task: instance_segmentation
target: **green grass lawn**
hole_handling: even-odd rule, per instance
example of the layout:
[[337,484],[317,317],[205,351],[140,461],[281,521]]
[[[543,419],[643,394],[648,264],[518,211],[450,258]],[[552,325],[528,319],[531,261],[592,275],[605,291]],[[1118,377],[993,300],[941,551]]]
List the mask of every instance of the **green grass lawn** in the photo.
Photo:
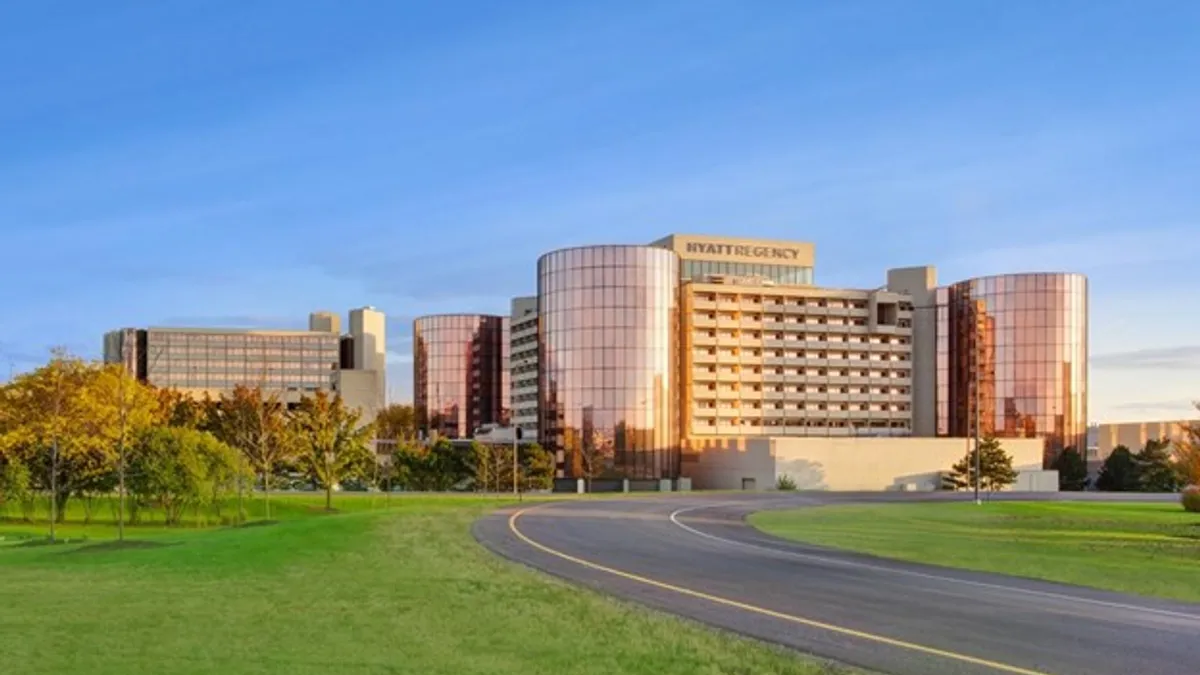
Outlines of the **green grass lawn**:
[[1028,503],[994,502],[979,506],[968,503],[939,503],[838,506],[763,512],[752,515],[749,522],[765,531],[781,537],[900,559],[1028,577],[1180,600],[1200,601],[1200,516],[1185,512],[1176,504]]
[[92,674],[185,673],[386,673],[519,675],[574,673],[829,673],[842,671],[782,651],[603,597],[546,577],[493,556],[471,538],[473,519],[502,504],[497,498],[412,496],[395,497],[338,495],[334,504],[342,513],[324,514],[319,495],[277,499],[274,525],[214,529],[147,527],[129,531],[140,547],[117,548],[112,541],[52,546],[0,546],[0,672],[16,675],[85,672]]

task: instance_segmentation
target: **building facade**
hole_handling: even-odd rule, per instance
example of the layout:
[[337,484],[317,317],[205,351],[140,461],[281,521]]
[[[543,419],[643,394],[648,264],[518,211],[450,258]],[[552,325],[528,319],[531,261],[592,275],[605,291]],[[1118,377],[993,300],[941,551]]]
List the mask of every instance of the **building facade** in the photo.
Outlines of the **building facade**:
[[510,341],[509,318],[505,316],[470,314],[448,314],[419,317],[413,323],[414,372],[414,404],[419,428],[430,437],[469,438],[483,425],[507,424],[511,408],[509,359]]
[[1088,327],[1086,277],[1077,274],[1033,273],[984,277],[956,283],[937,290],[937,435],[942,436],[974,436],[977,426],[980,434],[1006,438],[1043,438],[1047,462],[1063,447],[1087,448]]
[[512,424],[521,430],[522,440],[537,440],[538,426],[538,308],[536,296],[516,298],[512,299],[510,317],[510,369],[512,416]]
[[715,279],[707,282],[691,281],[683,286],[683,413],[685,438],[701,442],[708,436],[776,435],[797,436],[906,436],[912,434],[912,308],[909,296],[884,290],[865,291],[776,286],[747,279],[732,282]]
[[[175,389],[189,396],[218,398],[230,394],[238,386],[258,387],[290,405],[317,391],[339,392],[348,405],[359,409],[368,422],[383,405],[382,370],[386,368],[386,361],[370,363],[380,371],[358,368],[342,360],[337,315],[321,312],[310,316],[310,330],[235,329],[176,327],[124,328],[104,335],[104,361],[110,363],[121,363],[138,378],[156,387]],[[383,340],[381,327],[379,333],[367,336]],[[350,335],[351,339],[360,340],[364,335]]]
[[1150,440],[1176,442],[1188,439],[1188,425],[1197,424],[1198,420],[1176,420],[1174,421],[1159,421],[1116,423],[1103,423],[1095,426],[1095,456],[1088,458],[1101,463],[1108,458],[1116,447],[1123,446],[1135,453],[1144,448]]
[[648,246],[618,245],[563,249],[542,255],[538,262],[539,370],[539,442],[558,459],[558,476],[572,478],[617,477],[641,480],[676,478],[680,472],[679,363],[679,258],[669,249]]
[[[982,434],[1021,440],[1023,450],[1040,443],[1047,461],[1063,446],[1085,447],[1087,379],[1087,281],[1076,274],[1023,274],[971,279],[940,288],[933,266],[893,268],[879,287],[852,290],[814,286],[815,252],[812,243],[673,234],[646,245],[587,246],[553,251],[538,258],[538,296],[514,299],[511,310],[512,421],[527,432],[536,426],[539,441],[556,455],[560,478],[603,477],[649,480],[679,477],[685,466],[699,467],[705,452],[733,459],[748,440],[782,438],[876,441],[909,437],[970,438],[978,427]],[[418,374],[418,401],[426,400],[420,382],[437,380]],[[901,442],[888,448],[925,447]]]

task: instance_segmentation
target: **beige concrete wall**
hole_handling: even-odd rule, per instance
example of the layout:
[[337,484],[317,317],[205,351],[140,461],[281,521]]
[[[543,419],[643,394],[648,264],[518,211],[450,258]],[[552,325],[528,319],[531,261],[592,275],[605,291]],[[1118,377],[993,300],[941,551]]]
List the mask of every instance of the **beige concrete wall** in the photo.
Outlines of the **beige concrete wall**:
[[309,319],[309,330],[316,332],[324,332],[337,334],[341,335],[341,318],[338,314],[326,311],[310,312]]
[[361,370],[338,370],[334,376],[334,387],[336,392],[340,394],[347,408],[357,408],[362,414],[361,420],[364,424],[374,421],[376,416],[385,404],[379,383],[380,375],[377,371]]
[[1097,453],[1096,460],[1101,462],[1109,457],[1117,446],[1124,445],[1132,452],[1139,452],[1149,440],[1165,439],[1171,441],[1179,440],[1186,435],[1183,427],[1191,422],[1184,420],[1174,421],[1161,421],[1100,424],[1097,433]]
[[372,371],[376,372],[377,397],[381,402],[386,399],[386,321],[383,313],[371,307],[365,307],[350,311],[350,334],[353,338],[354,360],[354,369],[359,370]]
[[[800,489],[844,491],[876,491],[906,489],[928,490],[936,487],[940,475],[965,455],[970,446],[967,438],[813,438],[772,437],[768,438],[725,439],[707,444],[702,448],[685,453],[683,471],[697,489],[744,489],[746,479],[757,489],[773,489],[778,476],[786,473],[796,481]],[[1004,439],[1001,446],[1013,457],[1014,468],[1020,471],[1041,471],[1043,446],[1041,439]]]
[[912,371],[913,375],[912,398],[912,430],[914,436],[933,437],[937,432],[936,393],[937,384],[936,341],[937,322],[936,317],[936,296],[937,280],[936,269],[930,266],[889,269],[887,275],[887,287],[890,291],[907,294],[913,303],[912,322]]

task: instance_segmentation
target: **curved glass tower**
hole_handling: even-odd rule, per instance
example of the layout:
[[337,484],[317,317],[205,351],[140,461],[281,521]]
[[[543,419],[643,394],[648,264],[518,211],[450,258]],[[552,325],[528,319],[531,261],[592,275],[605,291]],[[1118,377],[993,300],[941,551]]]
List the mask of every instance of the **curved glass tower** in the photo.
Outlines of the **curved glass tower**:
[[673,251],[649,246],[615,245],[562,249],[545,254],[538,259],[539,351],[539,438],[544,447],[556,455],[562,477],[626,478],[640,480],[676,478],[680,471],[678,353],[679,258]]
[[449,314],[419,317],[413,322],[414,376],[414,405],[419,429],[427,433],[453,438],[468,438],[484,423],[502,424],[509,407],[509,317],[472,314]]
[[1034,273],[992,276],[966,280],[937,290],[937,434],[947,436],[974,436],[977,418],[981,434],[1005,438],[1044,438],[1048,462],[1062,448],[1073,447],[1083,453],[1086,449],[1088,357],[1087,279],[1083,275],[1065,273]]

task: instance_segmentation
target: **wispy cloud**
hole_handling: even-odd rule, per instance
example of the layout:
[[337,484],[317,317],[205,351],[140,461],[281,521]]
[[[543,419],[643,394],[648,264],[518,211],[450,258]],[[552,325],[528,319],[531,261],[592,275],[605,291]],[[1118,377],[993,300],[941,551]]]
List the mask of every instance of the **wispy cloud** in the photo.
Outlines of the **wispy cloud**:
[[1197,413],[1195,406],[1196,402],[1188,399],[1172,399],[1159,401],[1141,401],[1127,402],[1112,406],[1112,410],[1117,410],[1135,413],[1160,415],[1166,413],[1172,416],[1183,418],[1195,417]]
[[1097,369],[1128,370],[1166,370],[1171,371],[1200,369],[1200,345],[1187,345],[1165,348],[1143,349],[1096,355],[1091,358],[1091,365]]
[[952,258],[945,267],[956,270],[971,270],[972,276],[1030,271],[1052,271],[1091,272],[1110,268],[1176,262],[1194,259],[1198,247],[1194,233],[1200,225],[1192,224],[1099,233],[983,250]]

